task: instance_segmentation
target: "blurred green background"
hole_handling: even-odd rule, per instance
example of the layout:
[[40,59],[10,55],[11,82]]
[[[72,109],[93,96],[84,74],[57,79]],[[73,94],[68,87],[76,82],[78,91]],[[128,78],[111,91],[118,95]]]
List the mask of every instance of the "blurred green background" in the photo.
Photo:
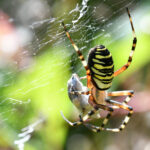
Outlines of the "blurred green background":
[[[150,148],[150,93],[150,5],[150,1],[146,0],[128,0],[124,1],[110,0],[76,0],[72,1],[66,0],[34,0],[1,0],[0,3],[0,150],[88,150],[149,150]],[[73,73],[77,73],[80,77],[85,75],[84,69],[62,27],[60,22],[64,21],[74,41],[80,48],[84,56],[86,57],[90,48],[103,43],[111,52],[113,57],[116,70],[126,63],[131,49],[133,37],[129,20],[125,7],[129,7],[138,40],[137,45],[131,66],[128,70],[114,79],[111,91],[120,90],[135,90],[135,95],[130,104],[134,108],[135,112],[125,130],[120,133],[112,133],[108,132],[94,133],[83,126],[71,127],[61,118],[60,111],[62,111],[68,119],[74,121],[78,119],[78,112],[69,99],[67,93],[67,82]],[[108,127],[116,127],[123,117],[120,113],[111,118]],[[103,120],[97,120],[92,123],[100,124]]]

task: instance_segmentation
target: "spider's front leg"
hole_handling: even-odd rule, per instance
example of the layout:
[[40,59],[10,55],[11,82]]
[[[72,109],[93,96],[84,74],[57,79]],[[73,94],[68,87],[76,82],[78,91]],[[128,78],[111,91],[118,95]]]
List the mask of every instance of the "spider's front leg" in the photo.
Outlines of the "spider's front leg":
[[86,77],[81,78],[83,77],[80,78],[83,79],[87,78],[87,87],[90,88],[91,86],[90,82],[91,78],[90,75],[90,71],[86,61],[82,53],[78,47],[74,42],[71,37],[63,21],[62,24],[64,28],[64,30],[72,45],[78,56],[82,63],[82,64],[86,71]]
[[121,73],[125,71],[130,65],[132,61],[132,59],[135,49],[137,41],[137,40],[134,27],[133,24],[131,16],[128,8],[127,7],[127,11],[129,18],[132,30],[133,37],[133,41],[131,50],[127,63],[121,67],[121,68],[116,71],[115,70],[114,77],[119,75]]
[[68,31],[67,30],[66,26],[65,25],[63,21],[62,24],[64,28],[64,30],[72,45],[74,49],[78,55],[79,59],[81,60],[82,64],[87,72],[88,72],[89,69],[88,68],[87,63],[82,53],[78,47],[74,42],[71,37]]

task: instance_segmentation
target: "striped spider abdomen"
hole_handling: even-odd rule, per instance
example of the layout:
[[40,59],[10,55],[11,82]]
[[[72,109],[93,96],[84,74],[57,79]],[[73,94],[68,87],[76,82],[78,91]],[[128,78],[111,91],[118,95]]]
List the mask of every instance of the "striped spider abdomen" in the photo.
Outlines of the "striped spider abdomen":
[[90,50],[88,58],[88,66],[90,70],[91,78],[93,84],[97,89],[102,90],[106,90],[110,88],[112,84],[112,82],[114,75],[114,66],[112,56],[108,49],[106,49],[106,47],[102,45],[94,47]]

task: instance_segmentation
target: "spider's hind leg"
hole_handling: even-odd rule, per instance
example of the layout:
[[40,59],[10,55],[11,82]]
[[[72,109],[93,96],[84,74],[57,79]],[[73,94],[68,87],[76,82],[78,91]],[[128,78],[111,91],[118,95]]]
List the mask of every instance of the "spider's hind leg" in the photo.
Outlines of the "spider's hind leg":
[[88,120],[89,119],[101,109],[102,109],[106,110],[110,112],[104,120],[101,126],[102,127],[104,127],[107,123],[113,111],[113,109],[111,107],[99,104],[94,109],[89,111],[87,114],[82,117],[81,116],[80,114],[79,117],[80,119],[78,121],[74,122],[69,121],[64,115],[61,111],[61,114],[63,118],[69,125],[74,126],[81,125],[82,124],[86,124],[86,120],[87,122]]
[[[107,99],[106,98],[106,102],[115,106],[119,108],[118,109],[120,108],[128,111],[128,114],[127,114],[118,128],[106,128],[107,131],[118,132],[122,131],[126,126],[128,123],[133,113],[133,108],[125,103],[121,103],[113,100]],[[126,101],[127,100],[123,101],[126,102]]]
[[100,109],[105,110],[109,112],[105,118],[104,119],[101,125],[100,126],[96,126],[91,124],[86,124],[88,123],[84,124],[87,128],[88,128],[92,130],[94,132],[99,132],[106,129],[104,128],[105,126],[108,122],[110,118],[111,117],[114,110],[111,106],[109,106],[101,104],[96,104],[94,101],[93,97],[91,95],[90,100],[92,101],[90,101],[92,106],[96,109],[94,110],[96,110]]
[[108,92],[108,96],[127,96],[125,100],[122,102],[126,104],[132,99],[130,98],[134,95],[134,91],[132,90],[123,90],[125,91],[120,91]]
[[109,120],[112,115],[113,111],[113,108],[107,115],[100,126],[96,126],[91,124],[85,124],[85,126],[94,132],[99,132],[107,129],[105,128],[104,128],[106,124],[107,124]]
[[[118,128],[103,128],[105,127],[101,125],[102,126],[97,126],[89,124],[86,124],[84,125],[90,129],[95,132],[100,132],[98,131],[104,130],[114,132],[119,132],[123,130],[126,126],[129,121],[131,116],[132,116],[133,112],[133,108],[132,107],[127,105],[126,102],[129,101],[129,95],[124,101],[123,103],[118,102],[113,100],[107,99],[106,98],[106,102],[112,105],[113,106],[109,106],[115,109],[117,108],[118,109],[120,108],[128,111],[128,113],[125,117],[122,122],[119,126]],[[104,122],[104,126],[105,125],[105,119],[107,123],[108,121],[108,120],[112,114],[112,112],[109,112],[106,118],[105,118],[103,122]]]

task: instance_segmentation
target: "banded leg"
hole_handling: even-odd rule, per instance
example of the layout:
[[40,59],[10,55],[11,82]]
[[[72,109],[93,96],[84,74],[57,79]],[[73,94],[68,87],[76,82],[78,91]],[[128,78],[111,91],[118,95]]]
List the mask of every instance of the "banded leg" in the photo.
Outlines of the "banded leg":
[[62,24],[66,33],[66,34],[70,41],[75,50],[78,55],[79,59],[81,60],[84,67],[87,72],[88,69],[87,63],[84,58],[84,57],[79,49],[72,39],[68,31],[67,30],[67,29],[64,23],[62,21]]
[[[109,119],[112,115],[113,111],[113,109],[110,105],[108,108],[110,108],[106,110],[109,111],[109,112],[106,117],[103,121],[101,125],[102,126],[97,126],[89,124],[85,124],[86,127],[90,129],[94,132],[99,132],[106,129],[103,127],[108,123]],[[89,102],[95,109],[98,108],[100,107],[98,105],[100,104],[96,104],[96,103],[93,97],[91,95],[89,98]],[[104,105],[105,107],[108,105]],[[105,110],[107,109],[102,109]]]
[[73,94],[77,95],[75,94],[83,95],[87,95],[91,94],[91,91],[84,92],[82,91],[73,91],[69,93]]
[[130,112],[125,116],[125,117],[123,121],[119,127],[117,128],[113,128],[112,129],[110,128],[105,129],[108,131],[117,132],[122,131],[126,126],[129,121],[131,116],[133,113],[133,108],[132,107],[127,105],[128,104],[118,102],[108,99],[107,98],[106,102],[119,107],[120,108],[124,109]]
[[99,104],[97,104],[92,96],[89,97],[89,102],[95,109],[99,109],[100,107],[99,105],[101,105],[101,110],[102,109],[108,111],[109,111],[109,112],[103,121],[101,125],[101,126],[96,129],[95,127],[94,129],[94,125],[89,124],[85,124],[86,127],[91,129],[95,132],[99,132],[103,130],[105,130],[104,127],[108,122],[110,117],[112,116],[113,111],[114,111],[112,107],[105,105]]
[[132,61],[132,59],[136,45],[137,41],[137,38],[136,37],[134,28],[131,16],[128,8],[127,7],[127,11],[129,18],[132,30],[133,38],[133,42],[130,54],[128,60],[128,62],[122,67],[121,68],[114,72],[114,77],[118,75],[127,69],[130,65]]
[[[76,126],[84,123],[89,119],[90,119],[92,115],[93,115],[100,109],[108,110],[108,111],[112,112],[113,110],[111,107],[99,104],[98,105],[95,109],[94,109],[90,111],[82,118],[80,114],[79,117],[80,119],[78,121],[74,122],[69,121],[64,115],[61,111],[61,114],[63,118],[68,124],[72,126]],[[109,116],[107,117],[106,118],[104,121],[102,126],[104,126],[108,121]]]
[[[121,108],[126,110],[130,112],[125,116],[125,117],[123,121],[119,127],[117,128],[103,128],[101,125],[100,127],[98,126],[91,125],[89,124],[84,125],[89,128],[93,131],[96,132],[101,132],[99,131],[104,130],[114,132],[119,132],[123,130],[126,126],[129,121],[132,114],[133,114],[133,110],[132,107],[122,103],[114,101],[115,100],[106,99],[106,102],[110,104],[115,106],[115,108]],[[107,116],[111,116],[112,115],[111,111]]]
[[88,67],[87,63],[84,58],[84,57],[79,49],[72,39],[68,31],[67,30],[67,29],[64,23],[62,21],[62,24],[66,33],[66,34],[70,41],[75,50],[78,55],[78,56],[82,63],[86,71],[87,77],[87,87],[90,88],[92,87],[91,80],[90,71]]
[[87,124],[83,124],[88,128],[94,132],[99,132],[107,129],[105,128],[104,128],[106,124],[107,124],[109,120],[112,115],[113,111],[113,109],[111,109],[111,110],[107,115],[103,121],[101,125],[102,126],[97,126],[90,124],[85,123]]
[[125,100],[124,99],[123,103],[126,104],[130,101],[132,96],[133,96],[134,92],[133,90],[128,90],[124,91],[120,91],[108,92],[108,96],[127,96]]
[[[114,101],[113,102],[120,104],[118,105],[122,104],[120,105],[126,105],[126,108],[122,108],[124,109],[128,108],[129,113],[127,115],[124,119],[122,123],[119,128],[111,129],[110,128],[106,129],[107,131],[118,132],[124,129],[127,124],[128,123],[131,116],[133,112],[133,111],[132,107],[131,107],[127,105],[126,104],[130,101],[132,96],[133,96],[134,92],[133,90],[129,90],[125,91],[120,91],[110,92],[109,91],[108,96],[127,96],[123,102],[121,103]],[[118,107],[121,108],[120,106]]]

